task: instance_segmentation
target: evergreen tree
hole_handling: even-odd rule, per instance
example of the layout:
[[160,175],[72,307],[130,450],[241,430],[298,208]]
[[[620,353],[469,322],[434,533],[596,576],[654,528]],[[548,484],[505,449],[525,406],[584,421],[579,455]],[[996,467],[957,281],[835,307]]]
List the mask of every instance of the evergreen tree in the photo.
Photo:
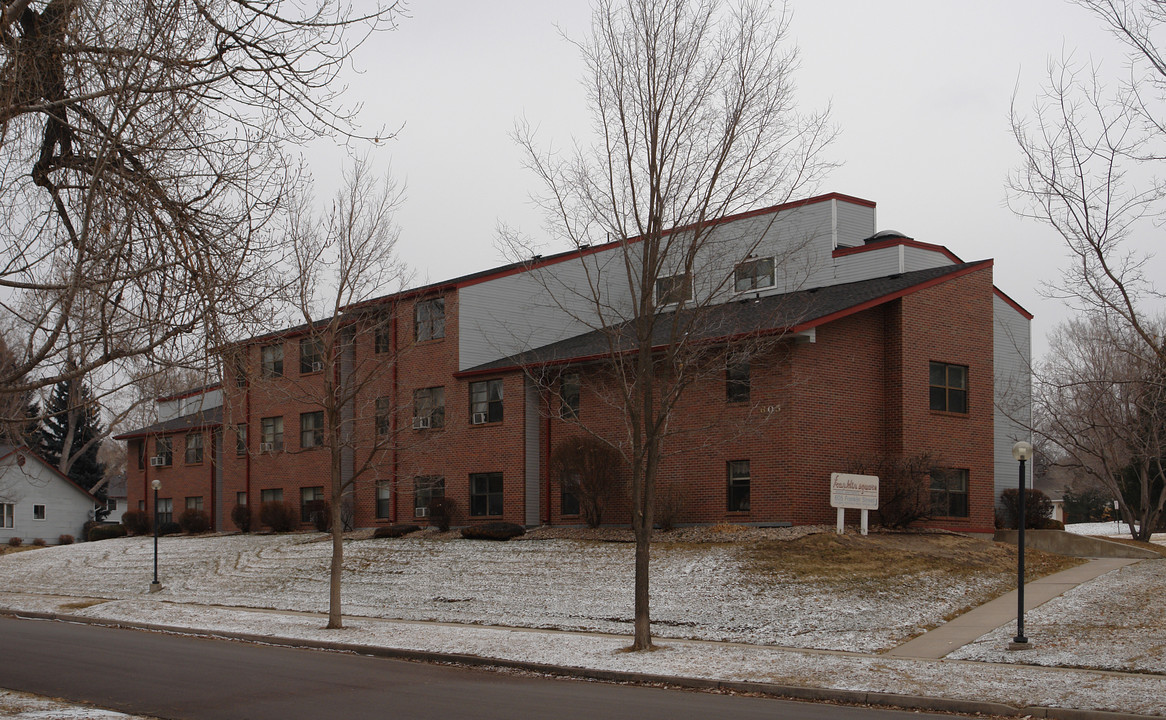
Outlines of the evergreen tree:
[[[55,386],[47,404],[40,453],[45,460],[56,467],[86,490],[90,490],[104,477],[104,465],[97,460],[100,441],[93,441],[105,434],[101,424],[99,407],[85,383],[79,380],[63,381]],[[71,417],[74,425],[70,442],[69,432]],[[98,492],[99,497],[104,494],[103,490]]]

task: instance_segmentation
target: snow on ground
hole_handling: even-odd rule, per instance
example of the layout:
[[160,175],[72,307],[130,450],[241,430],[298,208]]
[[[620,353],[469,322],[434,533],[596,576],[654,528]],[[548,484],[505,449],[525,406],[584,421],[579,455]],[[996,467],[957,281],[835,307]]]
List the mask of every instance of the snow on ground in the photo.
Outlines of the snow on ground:
[[[629,544],[558,539],[508,543],[408,539],[347,541],[345,549],[344,613],[360,616],[630,634],[633,602],[633,547]],[[743,547],[733,544],[655,546],[652,561],[652,610],[654,631],[661,636],[850,651],[886,650],[973,604],[981,603],[1007,590],[1008,579],[921,574],[854,586],[825,584],[746,572]],[[159,563],[164,598],[178,602],[319,612],[326,610],[330,545],[322,534],[174,537],[161,538]],[[124,538],[10,555],[0,559],[0,586],[28,592],[119,599],[139,596],[147,587],[152,573],[152,538]]]
[[[1129,539],[1131,535],[1129,526],[1125,523],[1111,522],[1096,522],[1092,523],[1079,523],[1069,524],[1064,527],[1066,531],[1082,535],[1115,537]],[[1151,536],[1151,541],[1161,544],[1166,544],[1166,533],[1156,533]]]
[[103,710],[23,693],[0,689],[0,717],[12,720],[148,720],[141,716],[129,716],[118,712]]

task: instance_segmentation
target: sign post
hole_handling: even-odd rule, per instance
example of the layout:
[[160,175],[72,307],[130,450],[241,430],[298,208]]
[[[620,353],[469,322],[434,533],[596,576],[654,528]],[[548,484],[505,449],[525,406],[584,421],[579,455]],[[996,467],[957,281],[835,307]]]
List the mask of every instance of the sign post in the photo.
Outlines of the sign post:
[[830,506],[837,508],[837,534],[844,534],[844,517],[846,508],[852,508],[861,510],[861,535],[867,535],[869,526],[868,514],[870,510],[878,509],[879,485],[879,478],[874,476],[838,473],[832,473],[830,481]]

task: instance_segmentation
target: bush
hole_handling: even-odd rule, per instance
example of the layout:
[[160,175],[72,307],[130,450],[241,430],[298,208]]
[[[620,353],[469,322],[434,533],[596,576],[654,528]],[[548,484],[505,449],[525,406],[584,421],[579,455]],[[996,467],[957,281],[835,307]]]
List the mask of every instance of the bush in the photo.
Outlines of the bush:
[[[1025,489],[1025,528],[1032,529],[1041,529],[1053,513],[1054,507],[1051,501],[1042,491],[1035,489]],[[1012,529],[1018,529],[1019,501],[1019,489],[1007,489],[1002,492],[999,499],[999,508],[1001,512],[1004,527]]]
[[1070,523],[1101,522],[1111,519],[1112,503],[1113,499],[1109,492],[1098,488],[1088,487],[1080,491],[1072,489],[1066,490],[1063,495],[1065,521]]
[[421,530],[420,526],[413,524],[396,524],[388,526],[378,527],[373,534],[373,538],[396,538]]
[[159,536],[164,536],[181,533],[183,528],[177,522],[169,521],[161,524],[158,528],[157,532]]
[[23,543],[23,539],[19,537],[12,537],[8,539],[8,545],[12,547],[20,547]]
[[879,506],[876,512],[880,524],[890,528],[904,528],[914,522],[930,518],[932,514],[931,487],[931,471],[938,463],[930,453],[920,453],[905,457],[879,457],[870,461],[851,462],[847,467],[847,473],[878,476],[879,480]]
[[622,462],[622,457],[619,452],[609,445],[593,437],[582,436],[566,439],[558,444],[552,453],[550,463],[552,475],[559,478],[564,492],[575,495],[578,501],[580,516],[589,527],[596,528],[601,524],[605,507],[619,489],[619,472]]
[[1063,522],[1049,518],[1051,519],[1046,519],[1042,525],[1041,529],[1052,530],[1064,530],[1065,526]]
[[289,503],[279,502],[266,502],[261,505],[260,512],[261,523],[277,533],[289,532],[299,527],[299,508]]
[[441,497],[435,497],[430,499],[428,507],[430,525],[436,527],[442,532],[446,532],[450,529],[450,525],[456,506],[455,502],[451,498]]
[[525,528],[518,524],[507,522],[491,522],[483,524],[468,526],[461,529],[461,536],[466,539],[476,539],[505,541],[525,534]]
[[679,518],[682,506],[681,495],[677,490],[669,486],[658,486],[656,492],[654,513],[655,519],[655,525],[665,532],[669,532],[674,528]]
[[316,530],[320,532],[328,532],[331,528],[331,518],[330,503],[326,500],[314,500],[308,502],[305,508],[308,512],[309,517]]
[[67,534],[61,534],[58,539],[58,545],[70,545],[74,543],[75,539],[73,535]]
[[126,536],[128,531],[124,525],[112,524],[97,524],[90,528],[86,537],[88,541],[92,542]]
[[152,523],[149,515],[144,511],[126,511],[122,517],[122,523],[130,535],[145,535],[152,533]]
[[249,505],[241,505],[237,504],[232,508],[230,516],[233,523],[240,532],[246,533],[250,532],[251,522],[251,514]]
[[208,532],[211,527],[209,515],[204,510],[191,509],[187,509],[179,517],[178,523],[183,532],[190,534],[198,534]]
[[42,538],[34,538],[32,545],[38,547],[42,547],[46,546],[46,541]]

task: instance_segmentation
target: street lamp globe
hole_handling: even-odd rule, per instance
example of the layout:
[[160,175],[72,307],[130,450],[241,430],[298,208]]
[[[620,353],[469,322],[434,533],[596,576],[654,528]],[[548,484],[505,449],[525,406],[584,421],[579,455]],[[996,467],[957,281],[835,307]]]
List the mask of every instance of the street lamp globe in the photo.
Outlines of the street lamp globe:
[[155,478],[152,482],[151,485],[154,490],[157,491],[161,488],[161,483],[159,479]]
[[1012,454],[1015,460],[1020,461],[1030,460],[1032,458],[1033,450],[1031,443],[1020,441],[1015,443],[1012,449]]

